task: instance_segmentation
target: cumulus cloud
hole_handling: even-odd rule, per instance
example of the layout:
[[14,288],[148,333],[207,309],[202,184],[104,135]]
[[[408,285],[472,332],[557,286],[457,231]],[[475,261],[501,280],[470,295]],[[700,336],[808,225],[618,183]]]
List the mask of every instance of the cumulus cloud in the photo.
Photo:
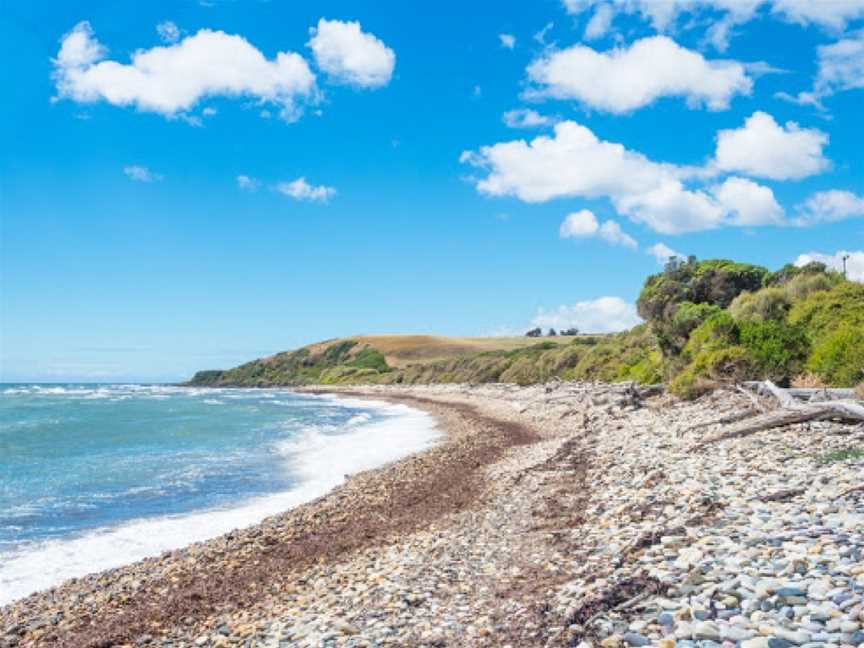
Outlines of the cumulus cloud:
[[160,181],[165,177],[160,174],[154,172],[147,167],[140,165],[128,165],[123,168],[124,174],[129,178],[135,181],[148,183],[153,182]]
[[562,238],[589,238],[596,237],[614,245],[621,245],[633,249],[638,247],[637,242],[630,236],[625,233],[617,222],[608,219],[601,225],[591,210],[584,209],[568,215],[562,223],[559,229],[559,233]]
[[647,253],[655,258],[659,265],[664,265],[673,257],[684,259],[685,255],[660,242],[651,246],[647,249]]
[[311,38],[307,44],[312,50],[317,66],[334,81],[364,88],[377,88],[387,85],[391,79],[396,61],[395,53],[374,35],[362,31],[360,23],[355,21],[326,20],[322,18],[316,27],[310,29]]
[[846,264],[847,278],[853,281],[864,282],[864,251],[850,251],[842,250],[832,254],[825,254],[816,252],[812,252],[799,255],[793,264],[800,267],[815,261],[823,263],[830,268],[842,272],[843,270],[843,260],[846,259]]
[[569,13],[576,14],[592,10],[596,13],[601,8],[613,13],[623,13],[638,14],[660,32],[670,32],[674,30],[680,17],[684,14],[699,18],[701,14],[709,14],[708,40],[721,50],[726,48],[736,26],[743,24],[758,16],[762,8],[767,8],[773,16],[782,20],[803,25],[814,24],[831,31],[840,32],[853,20],[864,17],[864,0],[562,0]]
[[503,118],[503,122],[510,128],[537,128],[547,126],[554,124],[556,120],[550,117],[543,115],[532,109],[515,109],[504,113]]
[[159,23],[156,27],[157,33],[162,41],[166,43],[173,44],[177,42],[180,38],[181,33],[179,27],[171,20]]
[[812,90],[801,92],[794,96],[780,92],[777,96],[801,104],[808,104],[822,108],[822,99],[841,91],[864,88],[864,30],[860,30],[848,37],[831,44],[818,47],[818,71]]
[[803,204],[798,206],[798,215],[793,222],[798,225],[805,226],[823,223],[836,222],[856,217],[864,217],[864,196],[859,196],[849,191],[841,190],[830,190],[815,193],[808,198]]
[[582,45],[575,45],[566,49],[548,52],[528,67],[528,77],[536,85],[525,94],[533,99],[545,97],[579,101],[596,109],[618,114],[632,111],[650,104],[662,97],[683,97],[691,109],[705,105],[711,110],[725,110],[735,95],[749,95],[752,89],[752,82],[743,63],[727,60],[707,60],[700,53],[681,47],[667,36],[653,36],[636,41],[628,48],[617,48],[603,53]]
[[512,51],[515,47],[516,42],[516,38],[514,35],[503,33],[498,35],[501,46]]
[[[502,142],[462,153],[460,160],[482,171],[484,175],[472,177],[478,191],[489,196],[514,196],[527,203],[540,203],[559,198],[608,198],[618,213],[664,234],[706,230],[722,226],[755,226],[783,223],[783,211],[770,189],[745,178],[731,177],[720,183],[704,186],[721,172],[717,161],[703,167],[680,166],[654,161],[617,143],[601,140],[587,127],[572,121],[555,123],[553,135],[541,135],[529,141],[521,140]],[[742,158],[741,165],[749,165],[751,169],[776,174],[776,169],[767,168],[768,161]],[[791,177],[805,166],[798,158],[796,168],[793,160],[786,159],[783,175]],[[732,166],[731,144],[724,139],[723,161]],[[703,183],[702,187],[689,188],[686,183]],[[787,158],[792,156],[792,147],[787,146]],[[794,142],[799,131],[790,130]]]
[[304,176],[292,181],[278,183],[275,188],[279,192],[285,195],[300,201],[317,202],[327,202],[334,196],[336,192],[335,188],[322,185],[318,186],[310,185],[306,180]]
[[641,322],[637,314],[635,306],[618,297],[607,296],[591,300],[581,301],[571,305],[563,305],[551,310],[540,309],[530,324],[535,327],[563,329],[575,327],[584,333],[606,333],[622,331],[629,329]]
[[715,197],[732,215],[732,222],[736,225],[745,226],[774,225],[783,223],[784,217],[784,211],[776,200],[772,190],[747,179],[736,177],[730,177],[722,183],[712,188],[712,192]]
[[62,39],[60,51],[54,61],[54,76],[58,97],[84,103],[104,101],[117,106],[130,106],[142,111],[159,113],[167,117],[176,117],[190,110],[205,97],[222,96],[251,98],[276,105],[282,117],[290,121],[299,118],[302,103],[316,100],[317,94],[315,77],[303,57],[293,52],[280,52],[270,61],[243,37],[205,29],[175,44],[136,51],[128,64],[106,59],[107,51],[97,40],[89,23],[81,22]]
[[259,188],[261,184],[259,180],[253,177],[245,175],[238,175],[236,178],[236,182],[239,189],[246,191],[255,191]]
[[715,164],[719,170],[738,172],[753,176],[780,180],[799,179],[822,172],[830,166],[830,162],[822,153],[829,140],[829,136],[820,130],[801,128],[794,122],[788,122],[783,126],[779,125],[770,114],[758,111],[747,119],[741,128],[718,131]]

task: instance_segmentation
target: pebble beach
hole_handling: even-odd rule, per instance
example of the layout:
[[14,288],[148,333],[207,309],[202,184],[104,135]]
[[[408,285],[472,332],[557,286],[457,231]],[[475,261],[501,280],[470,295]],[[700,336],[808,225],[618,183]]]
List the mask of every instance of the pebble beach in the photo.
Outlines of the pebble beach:
[[752,405],[744,393],[720,390],[688,403],[660,394],[632,404],[602,384],[556,383],[536,386],[480,385],[340,388],[337,393],[404,403],[434,414],[444,435],[437,447],[377,469],[353,475],[331,493],[254,526],[120,568],[76,579],[0,608],[0,648],[217,647],[534,646],[731,648],[846,647],[864,645],[864,427],[824,421],[795,424],[733,438],[721,438],[725,427],[718,419]]

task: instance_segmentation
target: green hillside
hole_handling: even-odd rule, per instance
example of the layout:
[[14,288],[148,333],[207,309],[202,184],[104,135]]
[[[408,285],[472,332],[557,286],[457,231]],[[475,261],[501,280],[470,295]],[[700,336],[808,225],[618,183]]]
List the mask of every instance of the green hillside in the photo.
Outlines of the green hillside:
[[317,384],[474,383],[490,382],[537,383],[556,377],[569,380],[664,382],[680,396],[695,396],[715,386],[750,379],[771,379],[784,385],[793,382],[817,385],[853,386],[864,381],[864,285],[852,282],[816,263],[800,268],[788,265],[773,273],[762,267],[725,260],[672,260],[663,271],[647,278],[636,306],[645,323],[621,334],[596,336],[453,338],[423,335],[361,336],[330,340],[258,360],[225,371],[198,371],[189,384],[217,386],[293,386]]

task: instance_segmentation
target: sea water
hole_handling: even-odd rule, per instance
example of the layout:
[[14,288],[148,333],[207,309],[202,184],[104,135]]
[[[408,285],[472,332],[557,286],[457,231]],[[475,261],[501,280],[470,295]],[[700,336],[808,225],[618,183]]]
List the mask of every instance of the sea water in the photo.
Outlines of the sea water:
[[0,605],[71,578],[121,565],[249,525],[326,493],[354,472],[370,469],[432,445],[438,434],[431,416],[401,405],[294,393],[288,390],[204,389],[158,385],[60,385],[0,384]]

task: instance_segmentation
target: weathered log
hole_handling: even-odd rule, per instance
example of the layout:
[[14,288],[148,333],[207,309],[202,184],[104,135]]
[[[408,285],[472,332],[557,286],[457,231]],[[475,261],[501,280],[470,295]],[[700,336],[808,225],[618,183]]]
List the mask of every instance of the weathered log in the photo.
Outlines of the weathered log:
[[753,417],[745,424],[704,440],[695,446],[696,450],[712,443],[728,439],[746,436],[761,431],[793,424],[816,420],[837,419],[842,421],[855,422],[864,421],[864,406],[854,402],[846,401],[826,401],[782,408]]
[[[822,400],[849,399],[856,400],[856,395],[855,390],[851,388],[786,388],[784,391],[793,398],[807,400],[817,399]],[[764,383],[761,381],[747,381],[742,383],[743,387],[758,390]]]

